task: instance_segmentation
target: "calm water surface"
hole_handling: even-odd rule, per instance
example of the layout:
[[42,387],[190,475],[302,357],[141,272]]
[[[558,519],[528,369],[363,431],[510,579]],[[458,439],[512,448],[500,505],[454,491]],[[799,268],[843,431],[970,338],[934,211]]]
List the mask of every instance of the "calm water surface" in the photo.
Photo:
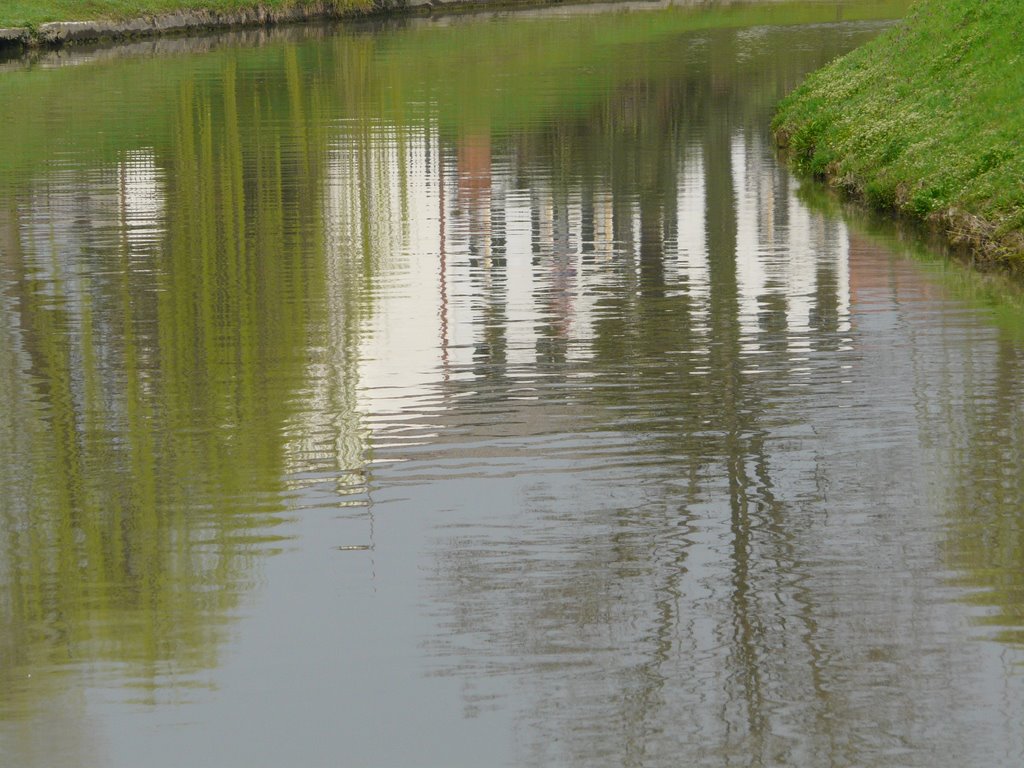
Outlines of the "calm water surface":
[[468,18],[165,41],[4,65],[0,78],[0,765],[30,768],[76,766],[1019,766],[1024,759],[1024,302],[1017,291],[944,263],[892,229],[842,212],[780,168],[766,130],[774,103],[809,71],[878,33],[906,4],[863,3]]

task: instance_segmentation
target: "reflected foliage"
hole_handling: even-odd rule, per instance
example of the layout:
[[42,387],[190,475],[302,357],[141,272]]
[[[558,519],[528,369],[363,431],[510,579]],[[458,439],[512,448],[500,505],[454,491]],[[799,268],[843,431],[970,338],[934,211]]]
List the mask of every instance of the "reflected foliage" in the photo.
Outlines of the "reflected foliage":
[[[223,626],[252,578],[253,556],[274,549],[280,512],[286,507],[289,433],[297,401],[309,381],[310,348],[321,344],[329,285],[324,262],[323,194],[327,139],[317,97],[327,86],[312,87],[293,49],[277,49],[274,76],[246,71],[224,56],[217,71],[196,73],[181,65],[161,97],[166,119],[155,144],[118,151],[116,163],[68,168],[44,181],[3,190],[1,353],[3,360],[0,503],[2,517],[0,673],[15,713],[26,704],[16,692],[39,691],[51,671],[83,659],[129,663],[130,676],[148,691],[169,676],[180,680],[215,663]],[[358,280],[341,292],[351,296],[360,289]]]

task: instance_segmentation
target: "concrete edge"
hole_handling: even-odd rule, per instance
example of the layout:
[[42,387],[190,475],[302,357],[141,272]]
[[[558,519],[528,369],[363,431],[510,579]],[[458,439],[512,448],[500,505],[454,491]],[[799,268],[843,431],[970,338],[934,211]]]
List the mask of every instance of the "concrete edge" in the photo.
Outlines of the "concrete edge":
[[[204,30],[263,26],[308,21],[350,18],[413,9],[420,7],[429,9],[434,4],[429,0],[372,0],[365,8],[354,8],[350,5],[332,0],[313,0],[290,7],[274,9],[258,5],[230,12],[203,10],[185,10],[171,13],[117,20],[100,20],[44,23],[34,29],[22,28],[0,28],[0,48],[57,48],[69,45],[194,32]],[[450,5],[464,5],[457,1]]]
[[27,45],[31,37],[31,31],[27,28],[0,28],[0,48]]

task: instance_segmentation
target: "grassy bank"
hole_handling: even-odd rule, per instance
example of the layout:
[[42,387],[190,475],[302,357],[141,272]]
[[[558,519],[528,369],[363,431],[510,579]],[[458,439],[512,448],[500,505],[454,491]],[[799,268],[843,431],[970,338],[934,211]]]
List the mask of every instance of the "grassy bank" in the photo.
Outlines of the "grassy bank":
[[969,247],[977,256],[1024,272],[1024,98],[1024,4],[1018,0],[919,0],[902,24],[815,74],[781,104],[773,125],[781,144],[788,146],[799,169],[817,175],[883,209],[895,210],[939,227],[953,243]]
[[[205,10],[221,13],[229,13],[257,8],[274,11],[314,4],[305,0],[8,0],[0,3],[0,27],[33,27],[50,21],[77,21],[103,19],[119,20],[186,10],[193,11]],[[336,5],[356,9],[369,7],[369,0],[340,0]]]

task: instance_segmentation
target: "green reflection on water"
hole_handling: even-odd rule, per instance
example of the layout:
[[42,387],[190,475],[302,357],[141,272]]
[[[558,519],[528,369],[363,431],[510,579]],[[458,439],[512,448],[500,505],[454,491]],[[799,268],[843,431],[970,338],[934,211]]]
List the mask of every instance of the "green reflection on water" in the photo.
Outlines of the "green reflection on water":
[[[753,3],[703,9],[672,8],[660,11],[588,15],[566,18],[508,19],[485,24],[455,17],[448,26],[415,25],[399,34],[345,34],[333,37],[327,46],[304,46],[296,52],[305,79],[320,83],[325,108],[360,105],[401,125],[414,118],[417,92],[427,87],[431,101],[442,105],[442,123],[463,128],[481,121],[498,128],[522,124],[542,115],[582,108],[600,96],[611,82],[649,70],[652,61],[634,54],[647,45],[689,32],[770,24],[781,25],[897,18],[913,0],[848,0],[844,2]],[[250,50],[234,49],[201,57],[137,58],[128,65],[101,51],[92,67],[13,68],[0,79],[0,103],[18,105],[0,115],[0,126],[6,151],[0,157],[0,173],[34,166],[69,147],[96,153],[98,159],[115,161],[119,152],[169,141],[171,103],[146,101],[147,109],[134,112],[129,120],[100,95],[115,94],[123,104],[146,100],[154,83],[172,83],[178,79],[219,79],[224,57],[235,60],[239,70],[273,71],[283,66],[283,47]],[[573,86],[559,92],[533,87],[539,80],[565,76]],[[271,98],[284,96],[273,90]]]
[[[933,385],[946,389],[940,416],[954,439],[948,444],[935,446],[935,465],[952,467],[947,477],[949,524],[944,549],[947,565],[957,574],[950,583],[971,590],[965,600],[987,610],[977,619],[978,625],[995,627],[998,640],[1016,644],[1024,644],[1024,527],[1020,500],[1024,499],[1024,474],[1018,471],[1024,463],[1024,414],[1019,406],[1019,382],[1024,380],[1024,355],[1020,346],[1024,336],[1024,285],[1003,275],[978,271],[959,254],[942,256],[942,246],[925,232],[912,229],[894,230],[890,220],[867,211],[855,203],[841,202],[834,193],[810,182],[801,187],[800,196],[810,207],[838,216],[841,211],[849,227],[880,250],[891,251],[924,264],[943,288],[973,310],[984,312],[998,329],[993,357],[977,364],[967,360],[965,383],[921,381],[922,391]],[[969,385],[962,402],[951,408],[948,391]]]
[[[3,189],[0,337],[0,487],[0,582],[0,672],[5,707],[20,712],[37,701],[62,665],[101,659],[129,664],[128,677],[148,691],[169,675],[181,678],[215,664],[224,624],[251,578],[252,557],[275,547],[277,514],[286,505],[286,437],[296,398],[305,382],[312,328],[321,325],[329,287],[324,267],[309,260],[323,253],[322,186],[326,139],[318,96],[300,80],[295,48],[273,51],[283,64],[278,79],[246,77],[232,57],[222,57],[215,77],[180,62],[160,105],[164,120],[145,150],[113,150],[114,164],[70,168],[70,187]],[[125,119],[124,133],[143,133],[149,117],[144,109],[137,124]],[[341,293],[351,295],[360,289],[356,262]],[[174,201],[172,211],[160,208],[161,199]]]
[[[200,57],[105,60],[74,68],[7,72],[0,83],[2,131],[0,210],[0,430],[2,513],[0,668],[7,706],[22,714],[63,683],[55,672],[82,659],[126,662],[146,696],[170,674],[186,676],[215,665],[226,625],[256,574],[257,556],[281,546],[275,526],[288,506],[288,476],[302,470],[359,471],[367,450],[356,407],[357,344],[375,292],[404,241],[405,179],[397,203],[378,193],[389,174],[404,174],[405,162],[388,169],[376,150],[380,130],[392,130],[401,158],[410,132],[439,129],[455,154],[515,145],[524,167],[545,168],[559,196],[580,182],[590,193],[608,186],[620,241],[632,239],[632,201],[638,201],[637,291],[608,294],[593,346],[609,384],[591,393],[595,409],[614,405],[630,394],[615,386],[622,367],[688,347],[696,322],[678,300],[670,319],[662,311],[674,286],[662,271],[662,248],[676,211],[676,169],[691,137],[705,163],[709,200],[733,200],[730,129],[762,126],[776,98],[819,60],[817,48],[739,64],[730,37],[710,34],[708,66],[682,73],[664,53],[682,33],[715,27],[834,20],[835,6],[779,6],[698,14],[678,12],[411,29],[384,34],[345,32],[321,41],[219,50]],[[737,265],[725,257],[711,263],[711,383],[680,407],[677,394],[664,389],[628,429],[643,434],[675,407],[687,433],[699,433],[701,414],[722,411],[727,429],[697,447],[665,437],[659,451],[727,456],[736,666],[752,713],[766,706],[758,665],[762,628],[750,584],[752,533],[759,524],[778,534],[780,561],[793,549],[769,485],[756,417],[769,407],[738,375]],[[951,558],[988,605],[1006,606],[997,623],[1018,627],[1022,552],[1012,510],[995,504],[978,517],[967,512]],[[327,367],[326,411],[334,433],[330,459],[305,459],[297,415],[314,388],[312,365]],[[709,251],[735,253],[736,211],[728,203],[708,207]],[[500,302],[493,302],[483,377],[501,375],[504,326]],[[331,162],[344,163],[338,233],[326,232],[325,193]],[[957,457],[964,467],[995,461],[1019,467],[995,442]],[[545,333],[544,360],[554,367],[567,361],[566,337],[552,324]],[[655,643],[668,634],[675,583],[660,586]],[[885,18],[907,3],[850,3],[843,14]],[[140,212],[131,199],[152,184],[173,206]],[[624,568],[646,556],[623,536],[616,542]],[[996,416],[986,411],[967,427],[969,436],[994,432]],[[835,305],[833,276],[822,275],[818,306]],[[681,381],[688,372],[680,362],[649,372]],[[964,499],[998,492],[962,479]],[[1017,370],[1012,359],[996,389],[1009,392]],[[550,79],[573,80],[570,91],[536,87]],[[66,179],[48,198],[44,175]],[[638,685],[639,708],[658,691]],[[682,563],[685,541],[664,548]],[[986,531],[1004,525],[996,551]],[[763,498],[747,498],[747,488],[761,485]],[[59,214],[36,216],[48,201]],[[698,466],[687,479],[697,495]],[[67,196],[68,178],[84,193]]]

